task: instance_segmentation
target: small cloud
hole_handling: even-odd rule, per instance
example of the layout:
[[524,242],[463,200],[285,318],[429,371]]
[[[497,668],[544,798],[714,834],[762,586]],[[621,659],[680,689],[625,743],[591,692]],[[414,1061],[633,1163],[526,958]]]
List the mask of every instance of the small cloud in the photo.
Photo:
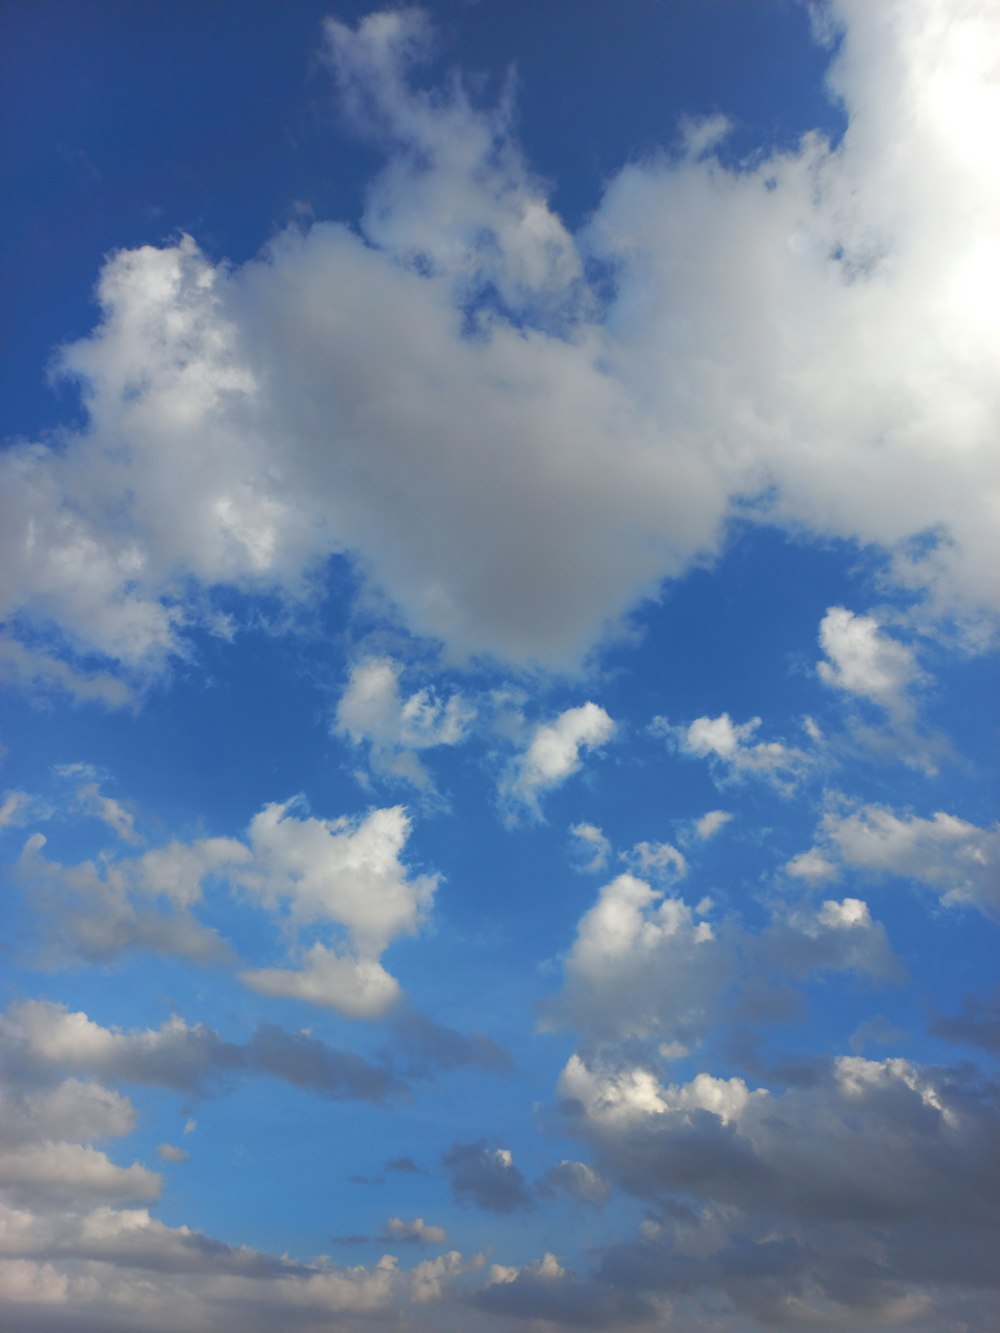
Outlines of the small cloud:
[[502,1148],[490,1148],[485,1139],[470,1143],[455,1143],[442,1159],[442,1164],[450,1174],[453,1192],[460,1201],[469,1202],[482,1209],[497,1213],[509,1213],[530,1208],[533,1201],[525,1179],[514,1163],[511,1152]]
[[383,1167],[387,1171],[407,1173],[423,1173],[423,1168],[419,1167],[412,1157],[405,1155],[387,1159]]
[[695,821],[694,827],[695,835],[699,840],[706,841],[715,836],[734,817],[729,813],[722,810],[711,810]]
[[157,1149],[157,1154],[162,1160],[173,1163],[183,1163],[190,1160],[190,1154],[182,1148],[166,1143],[161,1143]]
[[574,851],[583,858],[573,867],[583,873],[597,873],[604,869],[607,864],[611,850],[611,844],[600,828],[593,824],[581,823],[569,826],[569,834],[578,841]]
[[447,1242],[447,1231],[442,1227],[428,1224],[420,1217],[409,1221],[396,1217],[391,1217],[385,1222],[384,1239],[399,1242],[406,1242],[422,1245],[441,1245]]
[[678,849],[669,843],[651,842],[643,841],[635,845],[629,853],[623,854],[622,858],[634,873],[659,880],[682,878],[687,872],[686,859]]
[[838,877],[837,868],[815,847],[793,857],[784,867],[786,873],[794,877],[811,882],[820,882]]

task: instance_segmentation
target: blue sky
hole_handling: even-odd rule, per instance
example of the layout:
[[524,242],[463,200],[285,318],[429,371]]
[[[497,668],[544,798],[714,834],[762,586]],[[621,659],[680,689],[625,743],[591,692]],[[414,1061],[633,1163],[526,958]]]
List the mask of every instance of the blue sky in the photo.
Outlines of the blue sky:
[[0,832],[5,898],[1,1290],[23,1330],[405,1329],[985,1329],[996,1307],[998,986],[996,347],[1000,344],[997,16],[977,3],[653,3],[433,4],[422,10],[323,4],[71,4],[37,0],[4,8],[4,406],[0,532],[3,707]]

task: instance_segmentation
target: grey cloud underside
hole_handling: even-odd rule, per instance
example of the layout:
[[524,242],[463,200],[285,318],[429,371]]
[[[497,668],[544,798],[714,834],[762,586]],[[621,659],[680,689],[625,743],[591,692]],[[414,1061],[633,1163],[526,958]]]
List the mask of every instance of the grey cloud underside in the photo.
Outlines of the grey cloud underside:
[[0,1019],[5,1069],[17,1085],[46,1086],[59,1072],[163,1087],[199,1095],[216,1095],[238,1079],[266,1074],[323,1097],[381,1102],[406,1096],[410,1079],[430,1076],[436,1071],[476,1065],[500,1073],[510,1068],[507,1053],[484,1036],[467,1036],[411,1012],[394,1025],[396,1030],[381,1062],[376,1064],[301,1032],[291,1032],[275,1024],[260,1024],[245,1044],[227,1042],[205,1023],[190,1026],[175,1018],[159,1029],[127,1033],[101,1028],[81,1014],[71,1014],[60,1005],[32,1001]]
[[692,1084],[667,1087],[621,1068],[591,1081],[571,1062],[563,1081],[582,1095],[567,1104],[570,1127],[589,1143],[605,1176],[649,1204],[651,1211],[642,1238],[607,1248],[596,1266],[595,1277],[618,1288],[680,1297],[712,1291],[764,1327],[890,1327],[941,1329],[964,1307],[973,1327],[996,1299],[997,1274],[993,1256],[1000,1234],[996,1184],[1000,1163],[1000,1098],[996,1087],[967,1066],[920,1069],[899,1060],[874,1062],[847,1056],[803,1086],[775,1094],[700,1075]]
[[[513,662],[571,666],[662,580],[718,549],[726,518],[756,495],[762,517],[887,548],[898,581],[928,595],[931,613],[971,615],[996,604],[996,372],[999,185],[990,164],[998,117],[974,45],[989,46],[989,17],[971,16],[972,47],[936,24],[934,6],[864,6],[845,0],[834,11],[850,23],[831,75],[850,122],[837,148],[809,135],[797,149],[731,172],[709,155],[633,163],[613,179],[584,233],[570,237],[512,144],[507,112],[474,110],[459,88],[435,97],[410,88],[406,69],[420,46],[421,20],[406,12],[328,30],[328,58],[349,112],[382,137],[390,162],[373,184],[359,234],[329,222],[286,233],[240,269],[211,264],[190,240],[115,254],[101,276],[102,321],[91,338],[63,349],[63,370],[82,382],[90,425],[52,448],[21,445],[4,453],[3,608],[138,668],[174,650],[199,607],[188,582],[308,595],[309,577],[332,554],[351,552],[370,588],[381,590],[414,631],[441,639],[453,655],[486,654]],[[614,271],[614,294],[603,308],[585,288],[583,259],[598,258]],[[936,70],[933,97],[921,90],[927,62]]]
[[501,1214],[512,1213],[528,1209],[533,1205],[533,1197],[524,1177],[505,1150],[490,1147],[485,1139],[470,1143],[455,1143],[442,1158],[442,1164],[450,1175],[452,1188],[457,1199],[470,1203],[483,1210]]

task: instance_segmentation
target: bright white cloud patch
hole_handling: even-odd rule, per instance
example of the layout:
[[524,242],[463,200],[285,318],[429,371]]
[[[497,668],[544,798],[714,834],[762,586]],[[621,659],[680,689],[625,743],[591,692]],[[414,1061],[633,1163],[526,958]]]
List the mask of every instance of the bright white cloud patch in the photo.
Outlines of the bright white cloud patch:
[[50,928],[49,948],[60,958],[68,954],[101,961],[138,948],[177,954],[202,963],[232,959],[225,941],[197,918],[207,881],[223,880],[284,921],[295,939],[303,932],[326,929],[331,941],[313,940],[294,968],[249,968],[242,974],[249,985],[264,994],[293,996],[367,1018],[381,1013],[399,997],[399,985],[378,962],[381,954],[396,936],[416,933],[428,913],[438,882],[436,875],[411,875],[400,859],[411,827],[403,806],[373,811],[359,819],[298,818],[293,812],[294,801],[267,805],[251,820],[246,841],[222,838],[202,839],[189,844],[174,842],[133,857],[67,867],[44,857],[45,836],[34,833],[27,841],[18,866],[19,880],[41,900],[60,905]]
[[[732,172],[708,153],[632,164],[613,177],[584,237],[573,239],[552,211],[510,136],[510,111],[475,109],[460,87],[436,98],[410,87],[407,72],[425,44],[426,21],[410,10],[327,27],[327,56],[348,114],[390,152],[362,215],[363,238],[326,222],[279,236],[262,257],[235,269],[209,263],[192,240],[113,254],[99,282],[103,319],[93,336],[63,350],[62,372],[83,382],[90,423],[59,451],[31,444],[5,452],[4,607],[59,626],[71,643],[140,667],[171,651],[195,610],[186,581],[305,592],[304,573],[329,553],[353,550],[416,631],[443,639],[454,651],[560,664],[574,660],[642,595],[714,546],[733,498],[767,490],[770,516],[890,549],[898,579],[929,591],[933,608],[995,606],[994,364],[1000,270],[994,226],[1000,195],[990,153],[1000,120],[987,65],[969,53],[990,48],[990,17],[979,13],[949,27],[934,4],[866,9],[844,2],[847,31],[831,75],[850,122],[836,150],[818,136]],[[584,295],[580,251],[614,266],[615,291],[601,323]],[[461,312],[491,284],[514,318],[479,317],[480,338],[463,338]]]
[[581,753],[602,748],[615,735],[615,724],[605,710],[591,701],[581,706],[565,710],[553,722],[541,725],[536,729],[526,750],[501,785],[501,796],[515,805],[519,804],[540,818],[540,799],[543,794],[561,785],[582,767]]
[[398,934],[415,934],[431,904],[438,877],[421,875],[411,878],[399,858],[409,834],[410,822],[402,807],[374,811],[361,820],[296,818],[290,804],[272,804],[255,816],[248,830],[253,860],[233,874],[233,881],[273,910],[285,910],[293,928],[322,923],[342,929],[344,944],[312,943],[296,969],[267,968],[247,970],[242,977],[252,988],[264,994],[289,996],[336,1008],[356,1017],[373,1017],[385,1011],[399,996],[399,985],[380,964],[379,955]]
[[421,790],[432,790],[433,782],[416,752],[439,746],[454,746],[462,741],[475,716],[475,709],[456,692],[443,702],[429,689],[421,689],[403,699],[399,686],[400,667],[389,658],[367,659],[352,668],[347,686],[338,704],[335,725],[336,732],[346,735],[356,744],[368,744],[374,770],[407,782]]
[[687,725],[673,725],[664,717],[655,717],[651,726],[653,733],[664,737],[684,755],[710,760],[720,784],[746,777],[755,777],[769,782],[785,792],[791,791],[808,766],[808,757],[802,750],[779,741],[758,741],[754,739],[761,725],[761,718],[755,717],[744,723],[735,723],[726,712],[716,717],[702,716]]
[[920,675],[911,648],[883,633],[877,618],[853,614],[841,606],[829,609],[820,626],[820,643],[828,659],[818,663],[819,677],[828,685],[868,699],[895,714],[911,707],[905,696],[907,690]]

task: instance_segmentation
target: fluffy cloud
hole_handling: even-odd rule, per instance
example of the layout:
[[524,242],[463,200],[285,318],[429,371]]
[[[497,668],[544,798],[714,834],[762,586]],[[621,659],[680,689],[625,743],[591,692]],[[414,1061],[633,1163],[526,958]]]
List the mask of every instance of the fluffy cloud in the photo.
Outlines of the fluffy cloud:
[[[226,1042],[206,1024],[191,1026],[174,1017],[158,1029],[123,1030],[103,1027],[84,1014],[51,1002],[36,1000],[13,1006],[0,1020],[7,1068],[20,1079],[47,1080],[64,1073],[84,1074],[110,1081],[123,1081],[170,1088],[187,1093],[206,1093],[232,1078],[261,1072],[330,1099],[354,1098],[377,1102],[401,1091],[404,1085],[386,1065],[373,1065],[358,1056],[301,1033],[291,1033],[273,1024],[260,1024],[245,1044]],[[71,1080],[64,1088],[86,1087],[99,1106],[116,1096],[95,1084],[77,1085]],[[88,1124],[85,1109],[74,1103],[73,1118],[80,1124]],[[40,1123],[47,1123],[36,1107],[32,1113]]]
[[335,732],[349,737],[355,745],[368,744],[371,767],[377,772],[406,782],[425,792],[433,790],[433,782],[416,751],[441,746],[453,746],[463,741],[476,710],[456,692],[443,702],[431,690],[421,689],[403,699],[399,686],[400,667],[388,658],[371,658],[353,667],[336,711]]
[[49,1071],[83,1073],[107,1080],[124,1080],[193,1091],[227,1071],[239,1068],[243,1059],[240,1048],[223,1041],[215,1031],[203,1024],[192,1027],[175,1017],[159,1028],[126,1032],[101,1026],[82,1012],[69,1011],[65,1006],[42,1000],[30,1000],[11,1008],[0,1020],[0,1030],[7,1048],[6,1060],[21,1070],[43,1073]]
[[323,1258],[304,1265],[245,1247],[232,1247],[185,1226],[168,1227],[143,1210],[97,1207],[79,1216],[41,1217],[24,1211],[6,1212],[9,1258],[0,1263],[0,1282],[9,1315],[19,1328],[58,1331],[85,1328],[124,1330],[135,1327],[137,1317],[150,1333],[207,1333],[212,1320],[258,1333],[277,1327],[317,1328],[336,1321],[398,1315],[402,1309],[413,1314],[438,1302],[471,1266],[453,1251],[403,1270],[389,1253],[370,1267],[335,1268]]
[[292,998],[335,1009],[351,1017],[369,1019],[381,1017],[399,1000],[401,993],[399,984],[376,959],[356,959],[316,942],[306,951],[300,967],[247,969],[240,974],[247,986],[263,995]]
[[15,1150],[25,1144],[76,1139],[84,1144],[108,1137],[120,1137],[130,1133],[135,1126],[135,1109],[129,1099],[94,1082],[69,1078],[51,1087],[21,1087],[11,1078],[2,1098],[3,1114],[3,1144]]
[[920,676],[912,649],[882,631],[880,623],[875,617],[857,615],[842,607],[831,607],[820,624],[820,643],[827,658],[818,664],[819,678],[828,685],[872,701],[894,714],[907,713],[913,708],[906,695],[909,688]]
[[501,785],[501,797],[515,807],[521,806],[537,818],[541,818],[540,799],[543,794],[561,785],[581,767],[580,750],[601,749],[615,734],[615,724],[605,710],[591,701],[581,706],[565,710],[551,722],[537,727],[525,751],[516,761]]
[[720,810],[712,810],[699,818],[695,823],[694,829],[696,837],[700,840],[705,841],[715,836],[733,817],[730,813]]
[[[263,994],[294,996],[367,1018],[384,1013],[400,997],[399,983],[381,966],[380,955],[397,935],[416,933],[429,910],[437,884],[437,875],[411,875],[400,858],[412,825],[403,807],[373,810],[363,817],[329,820],[295,815],[295,802],[267,804],[251,821],[246,840],[211,838],[185,843],[175,841],[137,856],[64,866],[41,855],[46,839],[36,832],[27,841],[16,871],[34,906],[52,905],[44,917],[53,951],[102,962],[132,948],[177,953],[201,963],[230,959],[228,945],[194,916],[206,883],[220,878],[284,919],[294,932],[323,928],[334,933],[330,944],[316,939],[296,957],[296,968],[247,968],[243,980]],[[120,823],[127,815],[115,802],[110,816],[102,805],[102,816]]]
[[835,873],[836,865],[877,875],[911,879],[935,889],[947,907],[971,906],[989,916],[1000,916],[1000,827],[982,828],[949,813],[937,812],[929,819],[911,815],[899,815],[884,806],[865,805],[847,814],[829,812],[820,823],[818,846],[794,858],[788,868],[792,873],[817,878]]
[[373,811],[361,819],[342,818],[334,820],[294,816],[291,802],[270,804],[254,817],[248,829],[253,859],[232,873],[235,881],[270,908],[285,907],[294,923],[329,922],[343,927],[363,958],[378,954],[399,933],[415,933],[433,897],[438,878],[424,875],[410,880],[399,858],[410,832],[410,820],[402,806]]
[[849,718],[849,736],[864,754],[890,761],[900,760],[933,776],[941,760],[952,756],[951,744],[943,734],[926,732],[918,723],[915,690],[926,679],[919,667],[913,648],[885,633],[877,617],[856,615],[842,607],[830,607],[821,623],[819,639],[827,658],[817,663],[820,680],[854,700],[863,700],[881,710],[881,719],[875,724],[852,712]]
[[64,1208],[85,1202],[94,1203],[109,1201],[124,1202],[154,1199],[160,1195],[161,1177],[137,1163],[124,1167],[114,1164],[103,1151],[82,1144],[67,1142],[52,1142],[19,1147],[16,1153],[0,1152],[0,1181],[9,1199],[16,1205],[28,1201],[35,1209]]
[[699,1040],[713,1024],[738,1017],[751,996],[758,1002],[769,990],[785,981],[845,970],[882,981],[899,979],[901,971],[881,925],[872,919],[866,904],[858,899],[828,900],[819,905],[775,906],[767,923],[756,931],[729,919],[717,929],[703,916],[712,906],[704,901],[693,908],[681,898],[666,895],[643,880],[625,873],[602,888],[596,904],[581,918],[573,944],[563,962],[563,989],[546,1004],[546,1025],[569,1025],[597,1043],[654,1038],[665,1044],[665,1058]]
[[[990,154],[1000,126],[985,56],[995,37],[995,17],[954,3],[870,7],[839,0],[830,20],[846,29],[830,75],[849,122],[836,148],[816,135],[736,170],[723,167],[711,151],[719,129],[690,139],[687,155],[633,162],[613,178],[584,235],[570,238],[510,138],[511,108],[475,109],[457,81],[446,94],[412,89],[406,73],[425,45],[426,22],[410,10],[327,26],[325,52],[350,118],[387,150],[388,163],[369,191],[358,236],[329,222],[280,236],[262,256],[236,269],[210,263],[191,240],[113,254],[100,277],[101,322],[91,337],[63,349],[62,370],[82,383],[89,422],[51,447],[26,443],[4,452],[3,610],[57,626],[69,644],[146,668],[175,649],[200,605],[190,586],[227,584],[304,596],[310,571],[332,552],[355,552],[367,580],[387,592],[413,630],[443,640],[453,653],[570,665],[643,596],[714,548],[732,504],[757,495],[757,515],[887,548],[897,580],[927,592],[930,612],[995,606],[994,372],[1000,268],[994,224],[1000,205]],[[581,254],[614,273],[614,289],[603,307],[585,291]]]
[[417,932],[438,885],[436,875],[410,876],[399,859],[411,827],[403,807],[371,811],[363,820],[295,818],[290,803],[268,805],[252,820],[249,832],[253,860],[232,873],[233,880],[272,910],[284,908],[296,928],[320,922],[342,929],[347,945],[312,944],[298,969],[267,968],[244,971],[244,981],[263,994],[291,996],[335,1008],[358,1017],[377,1017],[393,1005],[400,995],[398,983],[383,968],[378,957],[396,935]]
[[982,1166],[998,1152],[1000,1117],[996,1088],[985,1086],[968,1070],[921,1068],[901,1059],[873,1061],[849,1055],[835,1060],[810,1085],[777,1092],[702,1073],[687,1083],[662,1084],[649,1069],[623,1061],[600,1067],[572,1057],[559,1084],[575,1130],[592,1146],[605,1173],[653,1207],[641,1241],[606,1248],[597,1276],[625,1290],[656,1292],[685,1300],[701,1290],[724,1297],[738,1328],[741,1314],[768,1326],[901,1326],[930,1329],[944,1327],[957,1282],[969,1310],[987,1309],[995,1276],[983,1237],[1000,1226],[996,1200]]
[[655,717],[650,727],[654,734],[662,736],[684,756],[710,760],[717,783],[721,784],[751,776],[770,782],[780,791],[789,793],[808,766],[808,758],[804,752],[780,741],[762,742],[753,740],[762,722],[758,716],[744,723],[734,723],[727,712],[714,718],[703,716],[686,725],[673,725],[664,717]]
[[824,1079],[812,1086],[778,1093],[748,1087],[740,1078],[721,1079],[702,1073],[686,1084],[664,1085],[644,1068],[595,1069],[573,1056],[561,1076],[560,1093],[583,1110],[586,1136],[600,1150],[601,1160],[628,1189],[645,1197],[676,1190],[749,1209],[776,1209],[801,1219],[836,1218],[884,1222],[926,1219],[942,1224],[976,1215],[997,1222],[997,1203],[981,1173],[982,1152],[995,1148],[998,1126],[995,1091],[985,1097],[950,1071],[923,1070],[897,1058],[872,1062],[856,1055],[835,1059]]

